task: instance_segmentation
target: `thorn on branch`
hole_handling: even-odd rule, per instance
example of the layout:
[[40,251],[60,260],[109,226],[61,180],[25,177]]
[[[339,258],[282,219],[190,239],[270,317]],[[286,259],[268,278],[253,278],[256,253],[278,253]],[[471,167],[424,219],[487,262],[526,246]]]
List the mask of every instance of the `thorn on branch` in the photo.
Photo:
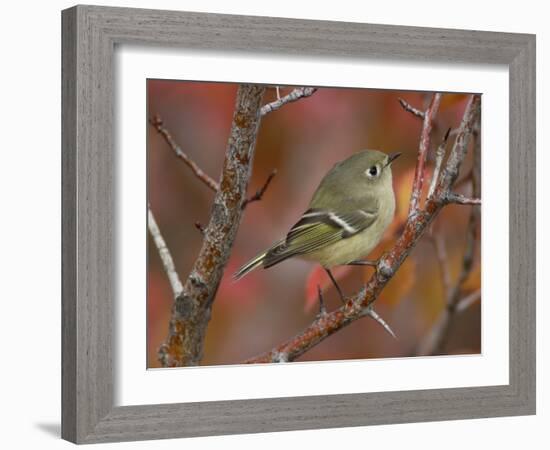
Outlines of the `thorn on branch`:
[[251,203],[257,201],[261,200],[263,196],[268,188],[271,182],[277,173],[277,169],[273,169],[261,189],[257,190],[257,192],[252,196],[247,199],[245,199],[243,203],[241,208],[244,209]]
[[318,294],[319,304],[319,316],[323,316],[327,314],[327,312],[322,293],[322,289],[321,289],[320,285],[317,285]]
[[425,112],[415,108],[403,99],[402,98],[398,98],[398,100],[400,104],[403,108],[404,110],[409,112],[415,116],[419,118],[424,119],[425,115]]
[[261,118],[271,112],[275,111],[279,109],[286,104],[294,102],[302,98],[308,97],[314,94],[317,90],[317,88],[309,87],[300,87],[292,90],[289,94],[263,106],[260,111]]
[[393,338],[397,340],[397,338],[395,334],[391,328],[383,318],[376,312],[372,306],[369,306],[366,315],[370,317],[380,324],[388,334],[390,334]]
[[219,184],[203,171],[179,146],[168,130],[164,125],[162,118],[156,113],[149,121],[150,123],[163,138],[178,157],[190,168],[197,178],[203,182],[203,183],[216,193],[219,189]]
[[205,234],[205,228],[200,222],[196,221],[194,224],[195,228],[203,235]]

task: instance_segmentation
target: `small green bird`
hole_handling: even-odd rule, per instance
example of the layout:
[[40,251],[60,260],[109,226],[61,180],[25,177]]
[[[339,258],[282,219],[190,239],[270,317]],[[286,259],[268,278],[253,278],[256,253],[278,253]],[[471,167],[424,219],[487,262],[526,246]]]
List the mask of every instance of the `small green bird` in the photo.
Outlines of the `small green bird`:
[[297,257],[317,262],[323,266],[343,299],[343,295],[329,268],[339,265],[367,265],[371,262],[359,260],[370,253],[380,241],[384,232],[393,219],[395,210],[395,197],[393,189],[391,164],[401,153],[395,153],[388,155],[376,150],[364,150],[335,165],[325,176],[315,192],[307,210],[300,219],[289,231],[285,237],[244,265],[235,273],[234,278],[239,279],[257,267],[269,268],[291,257]]

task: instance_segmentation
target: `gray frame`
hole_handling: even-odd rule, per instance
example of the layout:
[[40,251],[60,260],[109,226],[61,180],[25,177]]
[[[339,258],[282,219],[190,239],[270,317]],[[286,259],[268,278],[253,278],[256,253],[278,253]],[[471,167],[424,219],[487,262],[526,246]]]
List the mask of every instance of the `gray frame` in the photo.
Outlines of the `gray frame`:
[[[83,443],[262,432],[531,414],[535,414],[535,39],[533,35],[240,16],[88,6],[78,6],[62,11],[62,78],[62,175],[63,236],[62,255],[62,437],[74,442]],[[378,58],[421,61],[504,64],[510,69],[510,384],[498,386],[211,402],[113,407],[113,328],[115,267],[113,259],[114,192],[113,85],[113,54],[115,45],[128,43],[207,50],[211,49],[285,55],[319,55],[334,58]]]

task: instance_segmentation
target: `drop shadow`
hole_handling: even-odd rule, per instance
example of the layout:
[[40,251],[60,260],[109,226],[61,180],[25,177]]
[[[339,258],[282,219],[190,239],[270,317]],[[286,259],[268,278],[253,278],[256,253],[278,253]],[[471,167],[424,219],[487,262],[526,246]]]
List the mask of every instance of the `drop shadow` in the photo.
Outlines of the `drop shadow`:
[[61,424],[59,423],[39,423],[35,424],[35,426],[42,431],[47,434],[53,437],[60,438],[61,436]]

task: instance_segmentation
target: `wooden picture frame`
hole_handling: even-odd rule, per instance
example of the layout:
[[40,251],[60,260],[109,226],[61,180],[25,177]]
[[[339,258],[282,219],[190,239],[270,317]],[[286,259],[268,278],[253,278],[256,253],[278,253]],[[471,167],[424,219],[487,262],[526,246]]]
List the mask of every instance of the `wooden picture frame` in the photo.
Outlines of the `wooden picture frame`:
[[[531,414],[535,413],[535,39],[534,35],[380,25],[88,6],[76,6],[62,12],[62,176],[62,235],[62,438],[78,443],[86,443],[262,432]],[[114,406],[113,331],[115,268],[113,255],[114,231],[114,84],[113,54],[116,44],[143,44],[181,48],[249,51],[283,55],[312,55],[335,58],[344,57],[507,65],[509,70],[510,102],[510,174],[509,385],[442,389],[152,405]]]

